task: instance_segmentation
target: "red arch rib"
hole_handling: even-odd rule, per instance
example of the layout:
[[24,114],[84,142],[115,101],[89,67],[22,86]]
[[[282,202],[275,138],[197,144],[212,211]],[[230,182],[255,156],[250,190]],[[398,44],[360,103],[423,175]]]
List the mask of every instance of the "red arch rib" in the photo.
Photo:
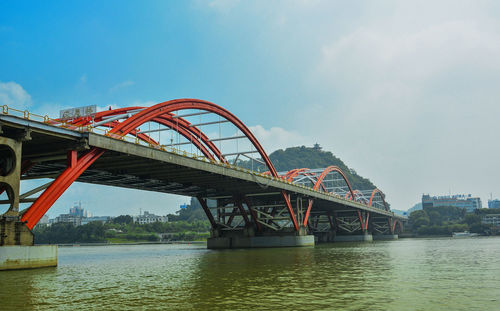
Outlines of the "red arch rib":
[[104,153],[104,150],[94,147],[82,156],[74,163],[65,169],[62,174],[57,177],[54,181],[38,198],[28,209],[22,216],[21,221],[26,222],[27,227],[31,230],[41,218],[54,203],[75,180],[94,162]]
[[[322,183],[327,174],[333,171],[337,172],[342,176],[348,187],[352,198],[355,198],[354,193],[350,184],[347,178],[343,172],[339,167],[335,166],[330,166],[326,168],[325,169],[318,178],[314,186],[314,189],[317,190]],[[304,217],[303,226],[307,226],[307,222],[312,208],[313,202],[313,200],[309,200],[309,203]]]
[[403,229],[403,225],[402,222],[398,219],[394,220],[393,219],[392,224],[391,233],[393,234],[395,233],[396,225],[399,225],[399,228],[402,233]]
[[[179,99],[161,103],[145,109],[135,114],[126,120],[114,126],[109,133],[124,135],[131,133],[144,123],[153,120],[157,120],[174,111],[189,109],[195,109],[208,111],[216,114],[228,120],[240,130],[250,140],[265,162],[272,176],[279,178],[277,173],[269,158],[258,141],[246,126],[237,118],[227,110],[210,102],[194,99]],[[62,194],[84,171],[105,152],[98,148],[93,148],[83,155],[74,163],[66,169],[32,205],[23,215],[22,220],[27,222],[27,226],[31,229]],[[295,230],[299,229],[297,221],[286,192],[282,191],[283,198],[290,214]],[[101,121],[103,116],[116,115],[130,110],[130,108],[122,108],[111,111],[105,111],[99,114],[98,117]],[[85,124],[89,119],[83,119],[73,122],[77,124]]]
[[295,169],[291,170],[285,174],[286,180],[291,182],[297,176],[301,173],[309,170],[309,168],[302,168],[298,169]]
[[128,134],[133,129],[148,121],[166,113],[170,113],[176,111],[190,109],[195,109],[208,111],[217,114],[231,122],[234,125],[246,136],[256,148],[268,167],[273,177],[279,177],[275,169],[267,155],[260,144],[247,127],[235,116],[225,109],[210,102],[196,99],[178,99],[161,103],[140,111],[111,130],[110,133],[115,133],[123,135]]
[[[109,133],[114,133],[124,135],[128,134],[131,130],[150,120],[166,113],[172,113],[173,111],[177,111],[189,109],[195,109],[207,111],[214,113],[224,118],[229,121],[239,129],[250,141],[259,153],[271,173],[274,177],[279,178],[276,170],[262,147],[258,141],[248,128],[235,116],[225,109],[208,101],[193,99],[178,99],[160,103],[141,111],[112,129]],[[292,208],[287,196],[284,192],[282,193],[285,203],[289,211],[291,219],[295,229],[298,231],[299,227]]]
[[335,171],[339,173],[342,177],[347,185],[352,198],[355,198],[355,196],[352,188],[346,176],[340,168],[336,166],[329,166],[324,170],[318,178],[316,184],[314,185],[314,189],[317,190],[325,177],[329,173]]
[[[194,138],[197,137],[207,146],[208,146],[217,158],[223,162],[227,162],[218,149],[201,130],[196,127],[192,127],[188,121],[182,118],[179,118],[175,120],[172,118],[172,114],[165,114],[153,120],[156,122],[165,125],[178,132],[183,136],[190,141],[209,159],[214,159],[207,149]],[[110,117],[133,112],[141,109],[145,109],[145,107],[134,106],[136,107],[131,107],[121,108],[99,112],[94,117],[94,122],[102,122],[104,117]],[[86,116],[72,121],[71,124],[77,126],[81,126],[90,125],[92,120]],[[153,140],[148,135],[139,133],[137,135],[134,130],[129,133],[135,135],[142,140],[149,143],[158,144]],[[104,124],[102,126],[113,127],[120,123],[117,121],[112,121],[109,123]]]
[[389,211],[389,208],[386,202],[383,194],[380,190],[376,188],[376,189],[373,190],[369,200],[368,206],[372,206],[372,202],[375,195],[378,194],[381,198],[383,202],[384,207],[386,211]]

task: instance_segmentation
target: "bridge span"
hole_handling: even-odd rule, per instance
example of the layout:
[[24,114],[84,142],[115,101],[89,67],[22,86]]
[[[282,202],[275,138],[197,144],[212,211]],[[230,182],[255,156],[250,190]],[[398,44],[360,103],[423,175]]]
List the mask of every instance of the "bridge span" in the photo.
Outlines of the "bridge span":
[[[130,107],[104,111],[88,116],[77,116],[70,119],[53,119],[4,106],[0,118],[0,192],[5,192],[6,197],[0,204],[8,204],[8,209],[0,219],[1,238],[0,245],[33,245],[31,230],[54,203],[74,181],[197,197],[212,226],[212,235],[208,242],[208,248],[293,246],[314,244],[314,240],[321,241],[351,240],[393,237],[402,230],[405,219],[391,212],[382,192],[377,189],[353,189],[343,171],[334,166],[321,169],[298,168],[287,172],[277,172],[261,145],[248,128],[230,112],[210,102],[193,99],[180,99],[161,103],[151,107]],[[50,180],[25,193],[20,193],[20,180],[43,179]],[[226,147],[227,141],[242,141],[248,144],[244,150]],[[219,136],[209,135],[200,129],[207,126],[218,126]],[[221,123],[234,127],[235,132],[222,138]],[[162,144],[162,134],[170,133],[170,140]],[[260,173],[253,165],[264,168]]]

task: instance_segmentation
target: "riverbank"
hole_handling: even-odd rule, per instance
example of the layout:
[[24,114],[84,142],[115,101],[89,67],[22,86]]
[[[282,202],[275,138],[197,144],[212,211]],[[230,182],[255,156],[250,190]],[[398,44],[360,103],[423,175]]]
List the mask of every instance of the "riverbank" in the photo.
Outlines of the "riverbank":
[[[133,245],[163,245],[161,244],[175,245],[179,244],[180,245],[184,244],[187,245],[201,245],[206,244],[206,241],[167,241],[163,242],[133,242],[127,243],[129,242],[117,243],[74,243],[56,244],[60,247],[72,247],[95,246],[120,246],[126,245],[124,246]],[[36,244],[39,245],[47,245],[45,244]]]

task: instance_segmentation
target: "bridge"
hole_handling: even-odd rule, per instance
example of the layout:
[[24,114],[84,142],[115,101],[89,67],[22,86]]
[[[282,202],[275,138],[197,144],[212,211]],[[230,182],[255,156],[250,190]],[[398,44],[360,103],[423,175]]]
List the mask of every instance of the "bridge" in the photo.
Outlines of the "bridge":
[[[318,169],[299,168],[286,172],[278,172],[257,139],[243,122],[227,110],[210,102],[194,99],[178,99],[160,103],[150,107],[132,107],[107,110],[83,116],[78,114],[67,118],[53,119],[4,106],[0,115],[0,191],[3,195],[0,203],[9,207],[0,220],[0,245],[33,245],[32,229],[56,201],[73,182],[91,183],[197,197],[212,227],[208,248],[261,247],[311,245],[316,241],[347,241],[397,237],[406,219],[391,212],[384,195],[379,189],[354,189],[343,171],[335,166]],[[20,180],[49,180],[24,193],[20,193]]]

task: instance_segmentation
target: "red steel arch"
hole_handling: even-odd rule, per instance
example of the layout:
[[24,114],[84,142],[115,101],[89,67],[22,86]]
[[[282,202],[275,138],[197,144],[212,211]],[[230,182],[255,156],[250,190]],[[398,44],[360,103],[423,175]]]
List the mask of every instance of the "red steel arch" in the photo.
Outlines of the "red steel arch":
[[335,166],[329,166],[324,170],[318,178],[316,184],[314,185],[314,189],[317,190],[328,173],[332,172],[334,171],[339,173],[342,177],[346,183],[347,185],[352,198],[355,198],[354,192],[347,178],[347,177],[339,167]]
[[398,225],[401,233],[402,232],[404,231],[402,222],[398,219],[394,219],[392,220],[392,224],[391,233],[394,234],[395,234],[396,226]]
[[[334,171],[339,173],[342,177],[346,183],[347,185],[352,198],[355,198],[355,196],[352,188],[346,176],[340,168],[336,166],[329,166],[321,173],[316,182],[314,186],[314,190],[318,190],[319,186],[322,185],[322,182],[324,178],[325,178],[327,174]],[[304,218],[302,225],[306,227],[312,207],[313,203],[313,200],[309,200],[309,202]]]
[[[196,127],[192,127],[188,121],[182,118],[173,119],[173,113],[169,113],[149,121],[152,121],[164,125],[180,133],[183,137],[192,142],[208,159],[215,159],[215,157],[225,163],[227,162],[218,149],[201,130]],[[109,117],[126,114],[139,110],[144,110],[146,107],[128,107],[126,108],[119,108],[119,109],[103,111],[96,114],[94,118],[84,117],[73,120],[72,124],[79,127],[91,125],[94,122],[102,122],[104,117]],[[136,136],[140,139],[146,142],[156,145],[159,144],[146,135],[134,130],[129,133]],[[101,124],[103,126],[112,128],[120,123],[117,121],[110,121],[110,123]],[[208,146],[215,156],[211,155],[208,150],[204,145]],[[201,140],[202,144],[197,139]]]
[[359,199],[363,200],[360,202],[364,202],[366,205],[366,201],[364,197],[362,192],[356,189],[355,191],[354,189],[354,193],[356,196],[353,200],[351,193],[349,192],[346,193],[344,197],[346,199],[355,201],[359,201]]
[[[150,121],[161,122],[165,125],[170,124],[173,111],[192,109],[202,110],[214,113],[226,119],[239,129],[250,141],[259,153],[266,164],[270,173],[274,177],[279,178],[276,170],[262,147],[258,141],[248,128],[235,116],[225,109],[210,102],[196,99],[178,99],[160,103],[151,107],[141,110],[122,122],[108,124],[112,127],[109,133],[116,134],[124,136],[128,134],[135,133],[136,129],[143,124]],[[54,203],[75,180],[93,163],[106,151],[104,150],[94,147],[77,159],[77,151],[70,151],[68,157],[68,166],[25,212],[22,216],[21,220],[25,222],[28,228],[32,229],[41,218]],[[285,191],[281,191],[295,230],[299,231],[299,226],[288,197]],[[132,108],[120,108],[120,109],[105,111],[97,115],[100,121],[105,116],[117,115],[127,113]],[[90,123],[89,118],[81,118],[73,122],[72,125],[77,126],[83,126]],[[201,131],[199,131],[201,140],[205,140],[214,153],[216,149],[214,145],[210,146],[210,142],[201,135]],[[186,130],[190,128],[188,123],[181,126]],[[176,124],[184,122],[176,119]],[[222,156],[219,151],[217,155]],[[138,109],[142,109],[137,107],[131,107]],[[187,132],[182,132],[187,135]]]
[[388,211],[389,209],[389,208],[386,202],[383,193],[377,188],[373,190],[368,203],[369,206],[372,206],[373,199],[376,194],[377,194],[381,197],[385,210]]

